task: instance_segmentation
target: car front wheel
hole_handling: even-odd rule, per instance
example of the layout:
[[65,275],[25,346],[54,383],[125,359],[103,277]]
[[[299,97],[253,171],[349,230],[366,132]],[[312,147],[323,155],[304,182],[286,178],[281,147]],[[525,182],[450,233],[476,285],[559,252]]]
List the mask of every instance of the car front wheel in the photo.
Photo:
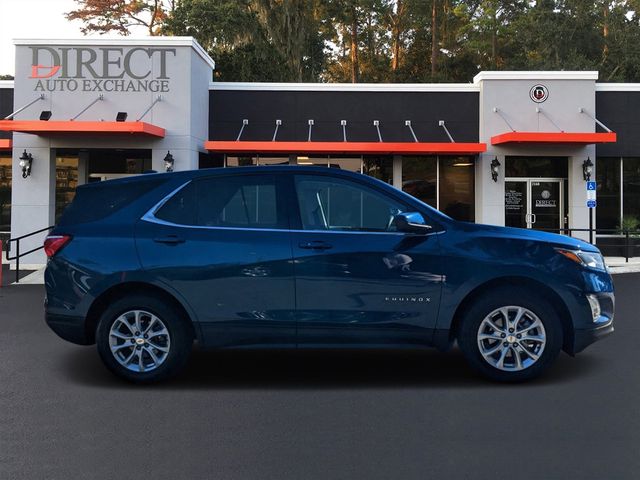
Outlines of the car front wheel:
[[178,373],[184,366],[189,356],[193,340],[187,322],[176,309],[166,302],[153,296],[133,295],[118,300],[110,305],[101,316],[96,333],[96,341],[99,354],[107,368],[119,377],[138,383],[150,383],[166,379]]
[[478,298],[464,314],[458,333],[458,343],[464,355],[472,367],[493,380],[509,382],[529,380],[539,375],[553,363],[560,351],[562,344],[562,330],[559,318],[555,310],[545,299],[526,290],[514,288],[505,288]]

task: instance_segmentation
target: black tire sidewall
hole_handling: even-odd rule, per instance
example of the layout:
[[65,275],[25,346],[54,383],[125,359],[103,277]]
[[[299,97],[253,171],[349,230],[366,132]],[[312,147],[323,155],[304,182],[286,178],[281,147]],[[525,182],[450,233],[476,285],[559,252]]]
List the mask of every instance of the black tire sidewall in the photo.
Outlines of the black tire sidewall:
[[[562,347],[562,329],[560,318],[551,304],[544,298],[527,290],[519,288],[501,288],[476,299],[464,315],[458,333],[458,343],[463,354],[472,367],[490,379],[503,382],[518,382],[533,379],[550,367],[558,355]],[[539,359],[532,365],[524,370],[512,372],[500,370],[490,365],[482,356],[477,344],[477,334],[481,323],[488,314],[497,309],[506,306],[516,306],[523,307],[536,314],[543,324],[546,336],[545,348]]]
[[[168,303],[157,297],[144,295],[131,295],[120,299],[112,303],[101,315],[96,332],[96,343],[99,354],[104,364],[110,371],[123,379],[137,383],[151,383],[166,379],[176,374],[184,367],[189,356],[193,340],[187,327],[187,320],[180,313]],[[165,325],[169,333],[171,341],[170,349],[166,360],[157,368],[148,372],[141,373],[128,370],[115,359],[110,349],[109,342],[109,332],[116,319],[121,315],[129,310],[144,310],[157,316]]]

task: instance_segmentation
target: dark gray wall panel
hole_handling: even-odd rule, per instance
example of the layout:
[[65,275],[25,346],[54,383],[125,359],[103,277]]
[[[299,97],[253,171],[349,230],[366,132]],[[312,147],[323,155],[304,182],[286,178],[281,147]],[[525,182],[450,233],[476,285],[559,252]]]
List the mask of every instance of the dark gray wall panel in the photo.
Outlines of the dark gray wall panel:
[[596,146],[597,156],[640,156],[640,92],[619,92],[596,92],[596,117],[611,129],[617,133],[617,144],[601,144]]
[[[13,112],[13,89],[0,88],[0,119],[2,119]],[[9,132],[0,132],[0,139],[12,138],[12,134]]]
[[277,141],[306,141],[308,133],[308,119],[314,119],[312,141],[342,141],[341,119],[347,120],[347,140],[352,141],[379,141],[373,120],[379,120],[381,133],[384,141],[396,142],[413,141],[409,129],[404,125],[405,120],[410,120],[420,142],[448,142],[447,136],[438,124],[438,120],[444,120],[455,140],[459,142],[478,142],[479,96],[477,92],[365,92],[305,91],[210,91],[209,136],[210,140],[235,140],[243,120],[248,118],[249,122],[243,133],[242,140],[267,141],[272,139],[276,119],[281,119],[283,123],[278,132]]

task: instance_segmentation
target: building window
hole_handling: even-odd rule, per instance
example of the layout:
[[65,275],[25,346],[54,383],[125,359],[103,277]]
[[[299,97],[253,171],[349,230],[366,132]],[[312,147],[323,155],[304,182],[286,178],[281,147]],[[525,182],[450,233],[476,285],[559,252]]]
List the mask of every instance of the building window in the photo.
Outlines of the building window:
[[443,212],[456,220],[471,221],[475,221],[474,162],[472,157],[440,157],[439,174],[439,209]]
[[75,196],[75,192],[78,184],[78,171],[79,159],[77,155],[71,156],[63,156],[59,155],[56,159],[56,170],[55,211],[55,223],[57,223],[66,207],[70,204]]
[[640,222],[640,157],[598,157],[596,164],[596,175],[598,192],[596,213],[597,229],[612,230],[602,234],[610,234],[621,227],[622,223],[634,219]]
[[385,182],[389,184],[393,184],[393,156],[364,156],[362,163],[362,173]]
[[[0,156],[0,234],[10,231],[11,197],[12,165],[11,156]],[[2,249],[0,247],[0,254]]]
[[455,157],[449,156],[408,156],[402,158],[402,182],[403,190],[457,220],[466,221],[475,221],[475,164],[474,157],[468,156]]
[[618,157],[599,157],[596,162],[597,200],[596,217],[597,227],[600,229],[613,230],[617,228],[620,222],[621,212],[621,159]]
[[506,178],[515,177],[562,178],[568,178],[568,161],[567,157],[524,157],[506,156],[505,175]]
[[436,156],[405,156],[402,160],[402,190],[435,208],[438,208],[437,197],[438,161]]
[[623,213],[623,217],[632,217],[640,221],[640,158],[635,157],[633,158],[623,158],[623,191],[623,204],[622,209]]

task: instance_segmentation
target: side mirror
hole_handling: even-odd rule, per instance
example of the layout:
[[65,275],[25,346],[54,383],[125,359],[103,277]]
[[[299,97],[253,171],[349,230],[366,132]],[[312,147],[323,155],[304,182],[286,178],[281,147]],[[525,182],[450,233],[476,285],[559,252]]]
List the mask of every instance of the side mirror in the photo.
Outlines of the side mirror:
[[398,231],[410,233],[426,233],[433,228],[430,225],[426,224],[425,220],[421,214],[417,212],[406,212],[395,215],[394,222]]

